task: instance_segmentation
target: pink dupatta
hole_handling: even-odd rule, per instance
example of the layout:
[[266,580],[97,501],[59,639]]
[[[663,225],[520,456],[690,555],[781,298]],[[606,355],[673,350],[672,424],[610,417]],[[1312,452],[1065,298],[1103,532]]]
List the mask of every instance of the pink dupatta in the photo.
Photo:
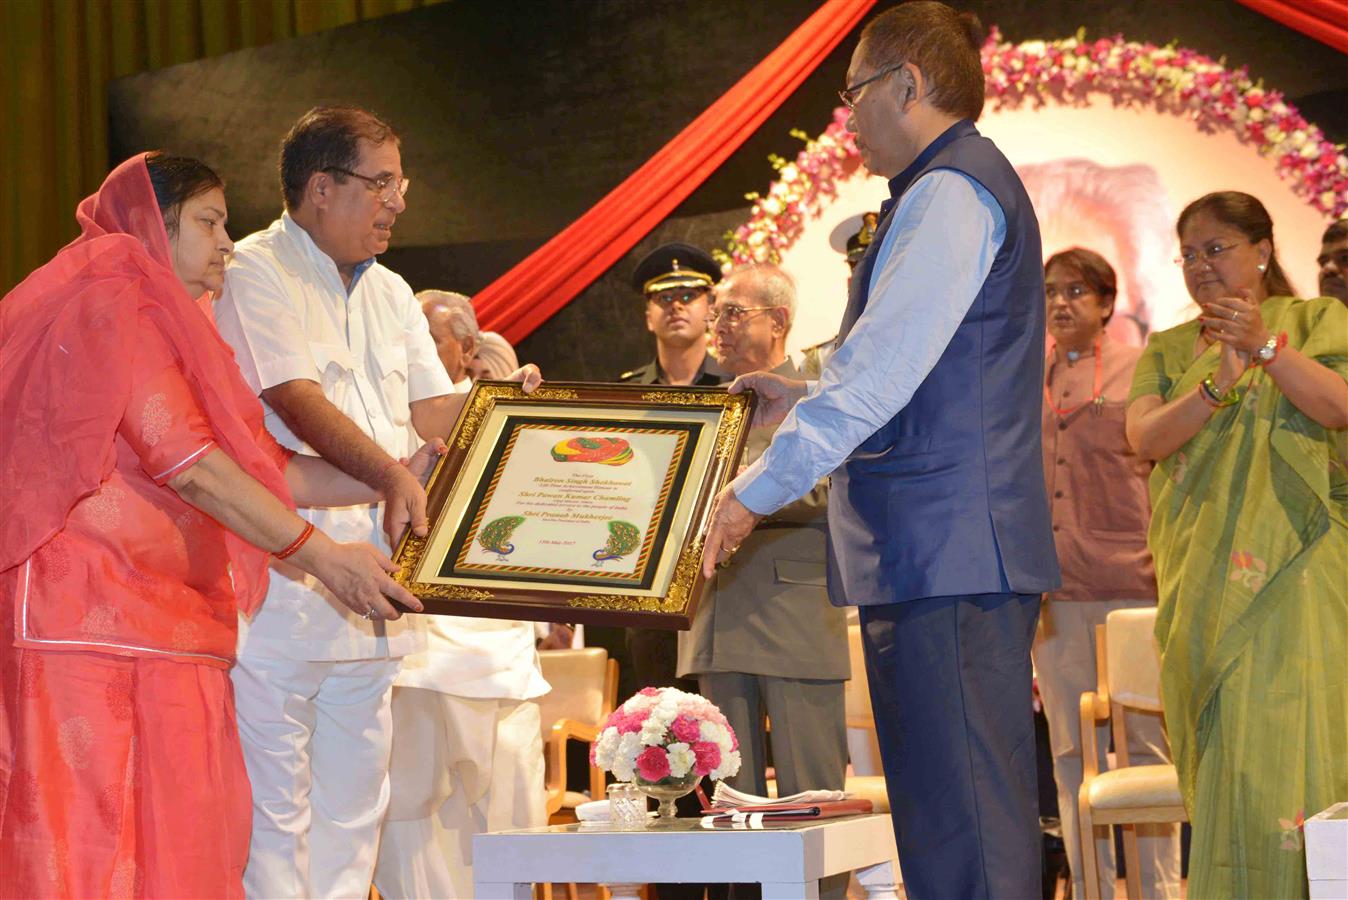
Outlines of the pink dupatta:
[[[114,437],[129,400],[138,313],[147,314],[169,341],[219,446],[242,468],[293,509],[293,502],[282,472],[254,438],[262,429],[262,406],[239,373],[233,353],[173,272],[167,235],[142,153],[111,171],[98,192],[82,201],[75,213],[83,233],[0,301],[0,536],[0,572],[20,564],[61,530],[71,509],[109,476],[115,463]],[[238,606],[246,613],[254,612],[266,593],[269,554],[229,533],[227,543]]]

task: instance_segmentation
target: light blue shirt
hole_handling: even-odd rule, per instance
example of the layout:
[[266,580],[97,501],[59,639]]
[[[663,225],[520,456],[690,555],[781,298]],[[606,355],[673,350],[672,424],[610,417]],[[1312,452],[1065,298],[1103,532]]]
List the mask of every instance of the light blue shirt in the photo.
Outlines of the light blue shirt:
[[822,478],[835,470],[859,445],[900,412],[938,362],[983,285],[1006,235],[1005,215],[992,195],[973,179],[957,171],[942,169],[923,175],[903,194],[880,246],[865,310],[805,397],[788,414],[765,453],[731,483],[735,495],[751,512],[766,515],[805,495]]

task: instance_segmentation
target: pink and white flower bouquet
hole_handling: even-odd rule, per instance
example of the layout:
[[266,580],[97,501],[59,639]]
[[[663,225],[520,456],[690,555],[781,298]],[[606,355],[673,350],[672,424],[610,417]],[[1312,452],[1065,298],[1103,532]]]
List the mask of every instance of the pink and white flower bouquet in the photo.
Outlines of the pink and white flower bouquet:
[[726,718],[712,703],[701,696],[666,687],[644,689],[626,701],[610,715],[591,751],[591,762],[623,781],[658,782],[707,776],[719,780],[735,775],[741,764],[737,740]]

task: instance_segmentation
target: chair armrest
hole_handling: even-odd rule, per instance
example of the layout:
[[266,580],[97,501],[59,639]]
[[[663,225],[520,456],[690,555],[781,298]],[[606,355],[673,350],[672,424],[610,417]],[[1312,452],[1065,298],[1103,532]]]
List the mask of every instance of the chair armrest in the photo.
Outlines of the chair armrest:
[[[546,760],[546,810],[549,818],[561,808],[567,784],[567,741],[573,739],[592,745],[602,731],[599,727],[569,719],[561,719],[554,723],[548,734],[545,748]],[[590,770],[591,799],[604,798],[604,772],[591,764]]]
[[1098,745],[1096,733],[1097,722],[1108,720],[1110,711],[1108,703],[1096,693],[1087,691],[1080,696],[1080,739],[1083,785],[1098,774]]
[[597,726],[570,719],[561,719],[554,723],[549,733],[550,742],[556,739],[573,739],[589,743],[596,741],[602,730]]

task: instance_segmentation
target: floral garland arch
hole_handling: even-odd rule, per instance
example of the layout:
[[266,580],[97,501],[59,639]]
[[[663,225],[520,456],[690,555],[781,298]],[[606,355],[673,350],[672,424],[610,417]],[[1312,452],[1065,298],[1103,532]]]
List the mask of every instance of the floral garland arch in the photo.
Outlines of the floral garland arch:
[[[1279,93],[1250,78],[1245,67],[1227,70],[1222,62],[1186,48],[1125,41],[1120,35],[1087,42],[1083,28],[1073,37],[1050,42],[1034,40],[1015,45],[1003,41],[995,26],[981,50],[989,104],[993,110],[1017,108],[1027,103],[1043,106],[1051,101],[1082,105],[1091,92],[1105,92],[1120,106],[1147,104],[1189,116],[1201,131],[1229,130],[1264,156],[1275,158],[1277,172],[1313,207],[1333,218],[1348,212],[1348,157]],[[852,176],[862,164],[852,136],[845,129],[847,110],[839,106],[826,130],[814,140],[798,129],[790,133],[807,144],[794,161],[769,157],[778,175],[765,196],[753,192],[746,197],[753,202],[749,220],[727,236],[728,251],[717,254],[723,263],[780,262],[782,253],[797,240],[808,218],[815,216],[837,195],[836,182]]]

